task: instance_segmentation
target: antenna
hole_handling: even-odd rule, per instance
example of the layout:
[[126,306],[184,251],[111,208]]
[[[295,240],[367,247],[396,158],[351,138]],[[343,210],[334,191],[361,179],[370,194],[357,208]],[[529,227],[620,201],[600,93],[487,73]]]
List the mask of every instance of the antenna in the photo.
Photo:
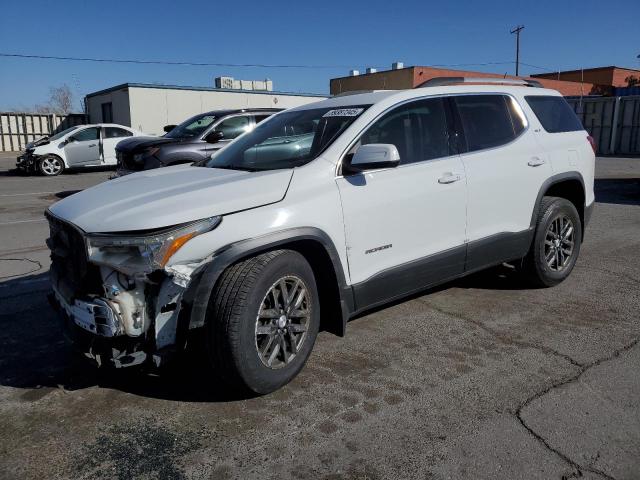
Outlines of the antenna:
[[520,41],[520,32],[525,28],[524,25],[519,25],[509,32],[512,34],[516,34],[516,54],[515,71],[515,75],[519,77],[519,63]]

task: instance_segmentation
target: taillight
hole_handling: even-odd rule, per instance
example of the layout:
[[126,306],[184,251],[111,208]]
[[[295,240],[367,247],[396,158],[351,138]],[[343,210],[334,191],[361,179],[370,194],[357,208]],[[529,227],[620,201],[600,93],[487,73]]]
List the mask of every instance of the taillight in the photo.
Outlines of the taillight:
[[589,135],[588,134],[587,139],[593,150],[594,154],[597,154],[597,146],[595,141],[593,137]]

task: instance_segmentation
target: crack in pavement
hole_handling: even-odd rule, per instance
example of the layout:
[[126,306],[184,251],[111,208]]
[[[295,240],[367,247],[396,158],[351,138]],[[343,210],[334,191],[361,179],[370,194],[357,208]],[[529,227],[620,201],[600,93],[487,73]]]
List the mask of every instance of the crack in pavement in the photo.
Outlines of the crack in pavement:
[[[559,352],[551,348],[517,340],[510,336],[497,331],[485,325],[481,322],[467,317],[456,312],[452,312],[433,305],[426,300],[417,299],[436,311],[472,324],[477,327],[489,333],[502,343],[536,349],[544,353],[558,356],[579,369],[575,374],[556,381],[544,389],[535,393],[525,400],[516,410],[514,414],[519,422],[528,433],[548,450],[558,456],[576,471],[562,479],[577,478],[582,477],[584,471],[599,475],[609,480],[616,480],[614,477],[592,466],[583,466],[549,444],[547,440],[526,423],[522,415],[522,410],[533,401],[542,397],[551,391],[578,381],[583,374],[592,368],[614,359],[638,345],[640,341],[640,337],[636,338],[629,343],[620,348],[615,350],[609,355],[585,364],[576,361],[568,355]],[[591,464],[595,463],[596,459]]]
[[576,462],[558,450],[554,448],[539,434],[532,429],[525,421],[522,416],[522,410],[533,401],[545,395],[551,391],[578,381],[583,374],[592,368],[619,357],[623,353],[628,351],[640,343],[640,336],[622,347],[613,351],[610,355],[598,359],[585,365],[574,375],[564,380],[556,382],[543,390],[536,393],[523,402],[516,411],[516,416],[524,428],[535,438],[549,450],[553,452],[576,469],[580,475],[584,471],[597,474],[609,480],[615,480],[614,477],[592,466],[585,467]]
[[457,312],[449,311],[434,305],[423,299],[417,299],[422,303],[430,307],[434,310],[438,312],[458,319],[472,324],[477,327],[493,336],[503,344],[507,345],[511,344],[525,348],[532,348],[561,358],[570,363],[576,367],[581,368],[585,366],[568,355],[546,346],[524,341],[518,340],[510,336],[485,325],[484,323],[466,316]]
[[20,273],[12,275],[8,275],[0,276],[0,280],[18,277],[34,273],[40,271],[43,267],[40,261],[28,259],[29,258],[0,258],[0,261],[16,261],[21,262],[25,261],[35,265],[37,268],[34,269],[27,272]]

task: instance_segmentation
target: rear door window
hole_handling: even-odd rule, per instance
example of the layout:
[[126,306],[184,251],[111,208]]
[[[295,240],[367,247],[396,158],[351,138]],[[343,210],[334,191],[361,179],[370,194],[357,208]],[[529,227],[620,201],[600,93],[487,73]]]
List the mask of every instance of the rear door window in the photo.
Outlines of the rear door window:
[[454,97],[454,103],[457,109],[463,128],[468,152],[501,146],[514,140],[524,129],[526,125],[524,117],[516,115],[515,111],[520,108],[512,103],[512,99],[505,95],[490,95],[467,95]]
[[546,131],[550,133],[555,133],[579,131],[584,130],[584,128],[574,112],[563,97],[553,96],[526,96],[525,99]]
[[224,120],[215,127],[215,130],[223,133],[223,140],[229,140],[235,138],[251,129],[250,120],[250,116],[237,116],[233,117],[230,117]]
[[263,115],[256,115],[254,116],[255,122],[256,125],[263,121],[264,120],[270,117],[273,114],[265,114]]
[[105,127],[104,130],[104,138],[111,138],[128,137],[133,135],[132,133],[126,130],[120,128],[112,127]]

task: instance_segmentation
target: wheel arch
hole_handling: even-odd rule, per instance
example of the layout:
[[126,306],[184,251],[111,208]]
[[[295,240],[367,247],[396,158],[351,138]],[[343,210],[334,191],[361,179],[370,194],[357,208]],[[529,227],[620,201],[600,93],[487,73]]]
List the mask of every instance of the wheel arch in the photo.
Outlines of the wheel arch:
[[567,199],[574,204],[579,215],[582,227],[583,236],[585,231],[586,192],[584,180],[580,172],[572,171],[554,175],[546,180],[540,188],[532,214],[530,226],[535,228],[536,222],[543,197],[548,196],[553,196]]
[[189,329],[204,327],[210,296],[223,272],[230,266],[247,258],[275,249],[290,249],[302,254],[309,263],[315,275],[321,306],[321,328],[340,336],[344,336],[347,321],[353,309],[353,295],[351,287],[347,285],[341,260],[333,242],[325,232],[315,227],[300,227],[234,243],[220,249],[213,255],[213,259],[203,270],[194,283],[192,294],[192,302]]

